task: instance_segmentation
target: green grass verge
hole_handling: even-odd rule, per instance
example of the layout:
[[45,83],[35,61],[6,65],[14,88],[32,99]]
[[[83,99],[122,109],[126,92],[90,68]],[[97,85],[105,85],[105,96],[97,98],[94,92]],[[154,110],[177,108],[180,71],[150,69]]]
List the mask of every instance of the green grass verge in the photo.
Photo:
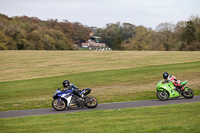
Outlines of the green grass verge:
[[33,132],[41,133],[45,132],[54,133],[112,133],[128,133],[132,132],[137,133],[183,133],[199,133],[200,129],[200,117],[199,112],[200,102],[193,103],[178,104],[162,106],[147,107],[135,108],[119,109],[113,110],[93,111],[79,112],[75,113],[50,115],[34,116],[14,118],[2,118],[0,121],[0,129],[1,133],[13,133],[11,132],[20,133],[35,133]]
[[42,108],[51,107],[52,96],[56,88],[61,87],[62,80],[68,79],[77,86],[82,89],[88,87],[93,89],[92,94],[98,99],[99,103],[113,102],[128,101],[139,100],[156,99],[156,94],[155,87],[157,83],[162,77],[163,72],[167,71],[177,76],[181,80],[185,80],[189,79],[188,86],[194,89],[196,95],[200,95],[200,85],[199,81],[200,71],[199,72],[200,65],[200,61],[196,62],[182,63],[163,65],[157,65],[134,68],[112,70],[108,70],[92,72],[86,72],[53,77],[48,77],[36,79],[20,80],[16,81],[0,82],[0,111],[25,109]]

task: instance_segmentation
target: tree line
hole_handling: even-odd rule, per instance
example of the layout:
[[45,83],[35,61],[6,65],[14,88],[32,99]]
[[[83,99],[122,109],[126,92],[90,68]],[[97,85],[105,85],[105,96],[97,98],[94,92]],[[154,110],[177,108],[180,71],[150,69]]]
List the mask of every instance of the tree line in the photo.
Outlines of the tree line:
[[43,21],[37,18],[24,16],[20,17],[9,17],[3,14],[0,14],[0,49],[3,50],[9,49],[7,50],[72,50],[76,49],[72,44],[79,44],[79,46],[81,42],[86,42],[90,37],[90,33],[93,32],[95,36],[100,36],[101,38],[100,42],[107,43],[105,44],[114,50],[148,50],[171,51],[171,50],[182,51],[190,50],[191,51],[200,50],[200,19],[198,15],[190,17],[188,21],[180,21],[176,24],[169,23],[165,22],[158,25],[155,30],[141,26],[136,26],[130,23],[119,23],[121,22],[107,24],[105,28],[89,27],[85,26],[78,22],[71,23],[66,20],[59,22],[56,20],[51,19],[46,21]]
[[78,22],[72,23],[71,23],[66,20],[62,21],[64,22],[59,22],[56,20],[51,19],[46,21],[43,21],[35,17],[29,17],[25,16],[19,17],[18,16],[14,17],[9,17],[3,14],[0,14],[0,49],[3,50],[57,50],[72,50],[74,49],[73,44],[79,42],[84,42],[86,41],[90,38],[91,28],[85,26]]
[[96,29],[95,35],[100,36],[102,37],[101,41],[106,43],[107,45],[113,49],[120,50],[151,50],[170,51],[174,50],[175,51],[199,51],[200,49],[200,19],[198,15],[196,16],[191,16],[188,21],[180,21],[176,24],[169,23],[165,22],[158,25],[154,31],[150,28],[146,28],[143,26],[136,26],[132,24],[128,23],[127,23],[120,24],[120,22],[113,24],[114,23],[108,24],[106,26],[106,28],[101,28],[97,30]]

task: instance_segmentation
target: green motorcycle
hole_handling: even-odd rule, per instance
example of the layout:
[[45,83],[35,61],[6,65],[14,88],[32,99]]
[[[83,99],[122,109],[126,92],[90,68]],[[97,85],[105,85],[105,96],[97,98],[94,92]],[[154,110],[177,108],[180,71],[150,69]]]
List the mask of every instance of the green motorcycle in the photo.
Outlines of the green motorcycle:
[[158,83],[156,88],[157,92],[157,96],[160,100],[165,101],[169,99],[169,98],[180,97],[182,94],[185,98],[190,99],[188,98],[193,98],[194,94],[193,90],[188,87],[185,87],[185,86],[188,81],[181,82],[181,85],[184,86],[184,90],[182,91],[181,92],[180,88],[175,87],[173,84],[173,82],[165,82],[164,78],[162,81],[161,79]]

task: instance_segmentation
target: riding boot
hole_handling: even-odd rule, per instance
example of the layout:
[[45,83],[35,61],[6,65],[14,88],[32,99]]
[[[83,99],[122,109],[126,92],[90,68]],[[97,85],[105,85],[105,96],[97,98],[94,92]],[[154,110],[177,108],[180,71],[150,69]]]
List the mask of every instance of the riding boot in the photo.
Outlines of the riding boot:
[[178,94],[182,94],[182,93],[179,87],[176,87],[176,90],[180,93]]
[[179,89],[183,92],[185,90],[184,86],[181,85],[180,88],[182,89]]

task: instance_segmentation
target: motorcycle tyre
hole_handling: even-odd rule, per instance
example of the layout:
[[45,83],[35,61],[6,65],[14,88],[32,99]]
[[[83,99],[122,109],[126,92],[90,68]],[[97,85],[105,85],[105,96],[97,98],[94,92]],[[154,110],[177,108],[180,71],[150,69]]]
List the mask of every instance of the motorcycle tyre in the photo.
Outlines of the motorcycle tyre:
[[90,105],[86,102],[85,105],[87,108],[96,108],[98,104],[98,102],[96,98],[92,96],[87,96],[86,99],[87,102],[87,98],[90,98],[95,99],[96,103],[94,105]]
[[[167,91],[162,91],[158,90],[157,93],[158,100],[159,98],[161,101],[165,101],[169,99],[169,93],[168,95]],[[163,92],[166,94],[166,98],[162,98],[162,96],[160,96],[160,93]]]
[[54,104],[55,100],[56,100],[58,99],[54,99],[52,102],[52,107],[57,111],[62,111],[66,109],[67,105],[67,103],[62,99],[60,100],[64,103],[64,107],[61,109],[55,107]]
[[189,99],[193,98],[194,94],[193,90],[188,87],[186,87],[184,88],[188,90],[186,91],[191,91],[189,92],[193,94],[190,96],[188,96],[183,90],[182,96],[183,94],[184,98]]

